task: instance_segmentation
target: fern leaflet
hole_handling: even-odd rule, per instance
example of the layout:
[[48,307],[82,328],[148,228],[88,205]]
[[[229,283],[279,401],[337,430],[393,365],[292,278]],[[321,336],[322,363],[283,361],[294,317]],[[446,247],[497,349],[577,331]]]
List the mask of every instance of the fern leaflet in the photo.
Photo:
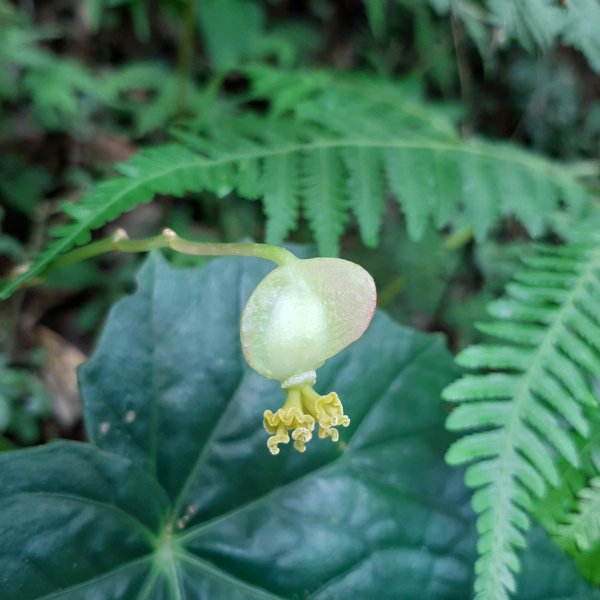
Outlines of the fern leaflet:
[[299,179],[297,157],[294,153],[283,153],[267,157],[264,162],[264,179],[263,183],[264,195],[263,201],[267,219],[266,242],[278,245],[284,241],[290,230],[294,229],[297,220]]
[[[577,49],[584,55],[593,70],[600,72],[600,39],[597,33],[600,26],[600,3],[596,0],[570,0],[566,2],[555,2],[544,0],[488,0],[478,3],[464,1],[428,0],[431,7],[439,14],[447,15],[451,12],[454,17],[462,20],[469,35],[484,58],[488,55],[494,39],[501,44],[515,40],[531,53],[538,49],[546,50],[553,44],[559,42]],[[383,18],[380,13],[385,9],[367,0],[363,0],[371,18],[372,13],[378,24]],[[402,0],[396,0],[404,7],[412,11],[417,19],[421,5]],[[498,31],[502,31],[502,39],[498,40]]]
[[322,240],[320,246],[324,254],[328,255],[337,254],[337,241],[342,233],[345,214],[344,179],[340,154],[333,148],[321,147],[304,155],[304,179],[303,192],[304,200],[303,204],[309,222],[317,240]]
[[366,246],[377,247],[379,226],[384,210],[385,191],[383,178],[381,177],[382,165],[380,153],[377,148],[358,147],[345,149],[343,156],[348,176],[348,196],[349,204],[353,211],[359,224],[362,238]]
[[580,464],[577,469],[563,460],[559,460],[560,485],[549,490],[543,498],[535,503],[534,512],[536,519],[541,522],[559,547],[572,556],[581,573],[596,585],[600,584],[600,574],[597,567],[600,556],[600,536],[596,539],[596,534],[587,538],[588,544],[580,544],[580,529],[577,524],[585,522],[584,510],[578,510],[579,502],[578,496],[582,492],[585,496],[590,492],[583,492],[587,489],[591,481],[599,478],[598,459],[600,448],[600,404],[596,404],[586,408],[585,417],[589,424],[590,435],[587,439],[574,432],[572,436],[577,447]]
[[446,456],[450,464],[471,463],[465,474],[466,485],[477,489],[471,503],[478,514],[479,558],[476,567],[476,599],[481,600],[506,600],[516,588],[515,576],[519,568],[518,550],[525,545],[524,533],[528,527],[534,500],[560,481],[555,456],[575,466],[579,464],[578,450],[569,431],[573,430],[585,437],[589,435],[589,425],[583,413],[584,408],[596,404],[588,379],[590,373],[600,374],[600,338],[595,338],[600,322],[600,249],[590,244],[559,247],[539,246],[537,254],[527,259],[528,268],[517,275],[516,281],[507,286],[507,297],[491,304],[489,313],[498,320],[480,327],[484,332],[501,339],[505,343],[473,346],[460,353],[457,360],[464,367],[491,372],[465,376],[445,389],[444,398],[459,404],[448,418],[447,427],[454,431],[471,431],[452,445]]
[[594,70],[600,71],[600,42],[597,33],[600,22],[600,4],[595,0],[571,0],[563,6],[542,0],[487,0],[494,21],[505,28],[508,34],[516,38],[526,47],[531,50],[536,46],[543,49],[559,39],[567,45],[571,45],[582,52]]
[[579,548],[584,551],[588,550],[600,541],[600,477],[596,477],[590,481],[590,485],[581,489],[578,494],[579,498],[578,508],[576,512],[571,513],[568,518],[569,523],[559,528],[558,535],[568,538],[573,539]]

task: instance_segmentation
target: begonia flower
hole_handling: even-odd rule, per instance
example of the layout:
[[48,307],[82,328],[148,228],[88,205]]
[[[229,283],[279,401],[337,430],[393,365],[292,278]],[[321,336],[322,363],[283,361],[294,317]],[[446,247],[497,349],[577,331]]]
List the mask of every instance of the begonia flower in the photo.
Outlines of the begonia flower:
[[316,424],[319,438],[339,439],[338,426],[347,427],[350,422],[336,393],[332,392],[322,396],[313,389],[316,379],[316,370],[328,359],[337,354],[361,336],[368,326],[374,313],[376,302],[376,291],[374,281],[368,272],[357,264],[339,258],[316,258],[312,259],[294,259],[274,269],[257,286],[244,308],[241,320],[241,342],[244,355],[249,365],[264,377],[278,381],[285,393],[285,403],[275,412],[265,409],[263,423],[270,436],[267,442],[268,449],[274,455],[279,453],[279,444],[290,442],[290,432],[295,449],[303,453]]

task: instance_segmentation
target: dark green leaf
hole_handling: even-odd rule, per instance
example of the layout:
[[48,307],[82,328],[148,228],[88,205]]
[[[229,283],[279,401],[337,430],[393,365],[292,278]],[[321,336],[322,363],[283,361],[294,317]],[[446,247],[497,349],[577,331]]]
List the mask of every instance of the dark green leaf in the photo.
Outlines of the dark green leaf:
[[[400,598],[408,600],[462,600],[471,596],[474,543],[474,523],[459,472],[445,467],[442,458],[451,438],[443,429],[445,407],[438,396],[455,372],[441,339],[407,330],[379,314],[363,338],[319,370],[318,391],[337,390],[352,421],[338,445],[314,439],[303,456],[286,447],[277,458],[267,452],[260,416],[265,408],[276,408],[283,396],[276,383],[262,379],[247,368],[239,351],[239,314],[248,295],[269,267],[256,261],[237,259],[215,261],[202,270],[174,270],[156,255],[148,260],[140,275],[138,292],[115,305],[95,355],[80,371],[88,434],[95,445],[64,443],[0,456],[0,580],[4,599],[19,600],[47,597],[74,600],[100,598],[247,600],[253,598],[271,599]],[[543,563],[526,564],[522,599],[548,600],[551,592],[565,600],[596,598],[558,551],[546,550]]]

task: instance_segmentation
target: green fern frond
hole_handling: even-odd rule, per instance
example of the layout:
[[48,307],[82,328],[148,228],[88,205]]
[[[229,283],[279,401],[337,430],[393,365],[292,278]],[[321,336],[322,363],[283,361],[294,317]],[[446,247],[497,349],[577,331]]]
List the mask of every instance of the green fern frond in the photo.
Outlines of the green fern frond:
[[578,494],[579,498],[577,510],[568,516],[568,523],[559,528],[558,535],[575,541],[580,550],[585,551],[589,549],[600,541],[600,476],[591,480],[588,487],[581,489]]
[[[100,86],[104,93],[106,101],[112,107],[127,115],[132,120],[136,134],[141,136],[165,127],[184,111],[190,111],[197,108],[201,101],[201,96],[197,87],[192,80],[186,82],[186,91],[185,98],[180,98],[182,84],[178,75],[162,64],[150,62],[139,62],[126,65],[104,76]],[[130,94],[133,89],[137,94]]]
[[[339,89],[329,89],[323,83],[334,79],[315,75],[287,104],[287,115],[280,118],[250,116],[217,121],[201,133],[177,130],[173,144],[144,149],[118,168],[123,176],[100,184],[79,202],[62,206],[72,221],[54,231],[56,238],[36,259],[28,272],[19,277],[1,293],[4,297],[30,278],[42,273],[60,254],[89,240],[92,231],[157,194],[180,196],[186,193],[210,192],[220,197],[232,192],[247,199],[261,199],[267,217],[266,236],[269,242],[280,243],[296,226],[300,208],[306,216],[321,254],[336,254],[350,211],[355,215],[364,245],[375,246],[389,188],[404,213],[410,235],[416,239],[429,227],[471,230],[477,240],[482,240],[504,215],[516,217],[533,237],[543,234],[553,224],[553,214],[564,208],[573,219],[579,219],[590,203],[585,188],[562,166],[514,146],[477,139],[463,140],[447,130],[452,122],[440,116],[435,109],[414,99],[414,90],[404,93],[389,83],[377,82],[363,88],[345,77]],[[274,92],[278,99],[284,91]]]
[[62,211],[71,219],[69,223],[53,229],[51,233],[55,238],[38,256],[28,272],[19,277],[3,291],[2,297],[6,297],[24,281],[41,273],[60,255],[75,246],[87,243],[91,238],[91,232],[136,206],[148,201],[157,193],[167,193],[178,196],[182,195],[186,190],[201,187],[201,169],[205,161],[200,157],[182,146],[170,145],[153,148],[135,156],[121,168],[124,177],[110,179],[101,183],[78,204],[62,204]]
[[592,334],[585,334],[588,325],[597,329],[600,324],[600,250],[595,244],[559,247],[539,246],[537,254],[525,260],[528,266],[507,289],[507,297],[493,304],[490,311],[498,320],[480,327],[484,332],[501,339],[504,343],[473,346],[458,354],[457,363],[482,374],[466,375],[444,390],[444,399],[459,404],[448,417],[447,426],[450,430],[470,432],[451,446],[447,454],[449,464],[469,464],[465,477],[467,485],[477,489],[471,503],[478,514],[479,558],[476,567],[476,599],[481,600],[506,600],[516,588],[515,576],[519,569],[518,550],[525,545],[525,535],[535,499],[544,495],[549,486],[557,486],[560,481],[557,458],[577,467],[579,455],[571,430],[586,438],[589,434],[589,423],[584,414],[585,408],[597,406],[588,375],[600,373],[600,353]]
[[409,78],[400,81],[378,78],[364,74],[347,74],[325,70],[285,71],[265,66],[256,66],[243,70],[250,82],[252,99],[268,101],[273,118],[288,114],[303,122],[316,122],[328,129],[346,134],[350,127],[355,133],[369,137],[392,137],[399,126],[413,133],[422,132],[433,133],[451,139],[458,139],[455,124],[448,109],[451,105],[440,105],[424,101],[424,92],[420,80]]
[[572,432],[572,437],[576,445],[580,464],[575,468],[559,457],[558,464],[560,484],[555,487],[550,488],[543,497],[534,504],[534,516],[545,528],[558,546],[571,556],[582,574],[595,585],[600,584],[600,573],[597,567],[600,556],[600,537],[594,541],[590,538],[590,545],[585,547],[579,545],[577,537],[578,528],[564,525],[579,520],[579,494],[589,486],[589,482],[599,478],[598,458],[600,454],[600,403],[585,408],[585,418],[589,425],[590,435],[586,439],[577,432]]
[[518,0],[499,1],[495,0],[488,0],[487,4],[490,10],[492,22],[505,30],[507,35],[519,41],[523,46],[532,51],[536,48],[548,48],[559,34],[567,17],[567,11],[554,3],[545,2],[545,0],[532,0],[525,2]]
[[582,52],[587,59],[590,65],[596,72],[600,72],[600,36],[598,36],[598,29],[600,26],[600,4],[595,0],[571,0],[568,6],[570,14],[562,33],[562,39],[565,44],[573,46]]
[[[488,56],[493,39],[497,43],[516,41],[529,51],[546,50],[557,42],[577,49],[584,55],[592,69],[600,73],[600,38],[597,33],[600,27],[600,4],[595,0],[572,0],[562,3],[545,0],[486,0],[480,3],[466,2],[451,2],[447,0],[428,0],[432,8],[439,15],[451,16],[463,21],[466,30],[484,58]],[[422,4],[401,0],[396,2],[412,12],[417,20]],[[382,20],[381,12],[384,8],[376,4],[373,9],[378,20]],[[370,8],[370,0],[363,0],[366,7]]]
[[571,0],[563,5],[543,0],[530,0],[526,2],[519,0],[488,0],[488,5],[494,22],[505,29],[507,35],[516,39],[529,49],[546,48],[558,40],[583,52],[593,70],[600,71],[600,40],[597,33],[600,26],[600,4],[595,0]]

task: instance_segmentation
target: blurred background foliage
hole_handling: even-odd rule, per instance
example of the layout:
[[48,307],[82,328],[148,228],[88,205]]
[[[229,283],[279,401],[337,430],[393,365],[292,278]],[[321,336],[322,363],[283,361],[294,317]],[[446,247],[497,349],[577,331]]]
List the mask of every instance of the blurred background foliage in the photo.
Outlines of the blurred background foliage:
[[[363,95],[365,102],[386,102],[391,120],[400,103],[374,82],[390,80],[422,112],[404,125],[421,135],[445,135],[457,129],[462,144],[481,136],[506,144],[501,152],[518,153],[526,149],[565,165],[564,170],[586,187],[595,207],[598,188],[596,161],[600,147],[600,5],[594,0],[570,0],[568,12],[560,1],[479,0],[95,0],[0,1],[0,274],[8,280],[47,243],[50,229],[64,222],[66,209],[138,150],[190,130],[202,140],[220,138],[226,146],[229,128],[235,146],[236,124],[251,116],[264,137],[294,135],[297,122],[308,132],[326,125],[335,133],[357,129],[349,99]],[[371,216],[356,203],[353,216],[340,218],[340,254],[367,267],[377,280],[380,305],[399,321],[426,331],[444,331],[456,350],[477,339],[475,323],[484,316],[484,307],[513,275],[532,235],[555,241],[570,230],[572,215],[561,200],[536,231],[533,214],[504,217],[504,210],[483,225],[482,236],[467,223],[425,228],[417,241],[398,203],[376,181],[371,183],[382,199]],[[43,288],[21,291],[0,307],[0,430],[7,446],[81,435],[76,385],[68,370],[88,354],[110,303],[131,288],[138,258],[114,254],[50,273]],[[195,240],[225,241],[283,239],[296,244],[311,244],[328,234],[304,208],[296,224],[296,206],[284,227],[270,224],[275,205],[250,201],[233,186],[188,194],[182,199],[163,194],[117,219],[132,237],[149,236],[165,225]],[[278,131],[268,129],[266,114],[277,120]],[[114,231],[114,223],[97,234]]]

